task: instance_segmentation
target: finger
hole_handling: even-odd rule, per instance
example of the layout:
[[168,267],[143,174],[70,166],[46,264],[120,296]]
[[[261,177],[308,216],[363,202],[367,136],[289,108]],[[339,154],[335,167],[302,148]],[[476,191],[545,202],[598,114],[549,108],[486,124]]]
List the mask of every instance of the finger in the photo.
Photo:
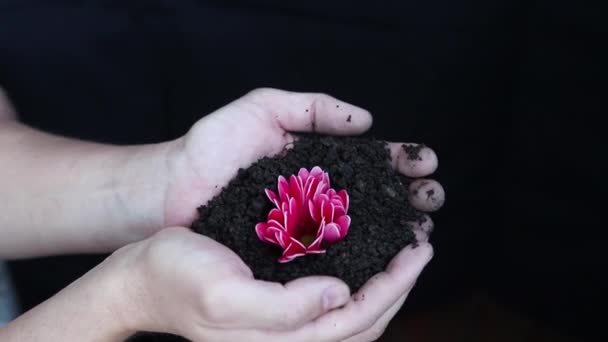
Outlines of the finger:
[[412,206],[413,206],[419,210],[427,212],[431,212],[439,210],[443,205],[445,201],[445,192],[441,184],[434,180],[423,179],[419,179],[412,182],[409,187],[409,200]]
[[408,295],[404,294],[394,303],[392,307],[381,316],[372,327],[363,332],[349,338],[342,342],[364,342],[375,341],[381,337],[384,333],[387,327],[390,322],[399,311],[403,305]]
[[267,88],[255,90],[245,97],[266,109],[269,114],[274,116],[281,128],[287,131],[298,132],[311,132],[336,135],[350,135],[363,133],[371,127],[372,117],[368,111],[337,99],[325,94],[315,93],[300,93]]
[[421,220],[416,222],[410,222],[410,224],[418,242],[428,242],[430,234],[431,234],[434,228],[434,224],[432,220],[429,215],[424,214]]
[[400,252],[391,262],[385,271],[378,274],[367,282],[344,308],[331,311],[297,331],[300,338],[313,336],[312,341],[340,341],[369,329],[402,296],[408,294],[422,270],[432,257],[432,246],[427,243],[420,243],[417,247],[409,246]]
[[284,285],[278,283],[247,279],[242,279],[222,286],[221,295],[215,294],[213,296],[218,306],[232,303],[231,307],[224,307],[225,315],[217,317],[216,322],[227,322],[226,327],[236,327],[244,329],[293,330],[309,322],[331,310],[345,305],[350,299],[350,291],[347,285],[335,278],[318,276],[297,279]]
[[409,177],[425,177],[435,172],[438,167],[438,159],[436,153],[430,148],[423,145],[411,143],[389,143],[389,147],[391,154],[392,163],[394,168],[403,174]]

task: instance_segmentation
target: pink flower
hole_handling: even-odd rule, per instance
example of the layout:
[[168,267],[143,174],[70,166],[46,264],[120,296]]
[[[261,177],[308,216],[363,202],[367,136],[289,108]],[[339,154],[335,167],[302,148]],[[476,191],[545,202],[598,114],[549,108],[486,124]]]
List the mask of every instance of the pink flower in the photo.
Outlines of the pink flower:
[[304,168],[300,169],[297,176],[290,176],[289,182],[281,175],[278,179],[278,195],[270,189],[265,190],[267,196],[275,206],[268,214],[267,221],[258,223],[255,228],[258,237],[263,241],[280,246],[284,250],[279,262],[285,263],[305,254],[312,254],[325,253],[325,246],[340,241],[346,236],[352,219],[347,215],[349,200],[348,193],[344,190],[337,192],[331,188],[328,174],[319,167],[314,167],[310,172]]

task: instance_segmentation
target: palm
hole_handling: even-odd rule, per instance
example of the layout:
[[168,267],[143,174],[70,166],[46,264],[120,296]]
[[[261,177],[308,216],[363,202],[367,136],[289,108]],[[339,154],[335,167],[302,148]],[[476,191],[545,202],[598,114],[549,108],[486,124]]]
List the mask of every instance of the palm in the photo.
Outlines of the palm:
[[293,138],[277,122],[267,108],[273,106],[272,102],[263,107],[245,98],[213,113],[197,122],[182,140],[177,148],[175,159],[175,176],[167,190],[166,211],[166,225],[189,225],[194,218],[193,209],[205,203],[218,193],[236,174],[239,168],[245,168],[262,157],[274,155],[282,150]]

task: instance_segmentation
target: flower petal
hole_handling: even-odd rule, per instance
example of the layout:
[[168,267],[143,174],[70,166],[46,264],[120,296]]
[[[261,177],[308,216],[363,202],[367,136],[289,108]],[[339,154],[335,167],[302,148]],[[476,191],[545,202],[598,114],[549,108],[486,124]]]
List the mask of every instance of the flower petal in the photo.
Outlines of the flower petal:
[[325,241],[329,243],[334,243],[340,240],[342,236],[341,235],[340,228],[337,224],[332,222],[326,225],[325,228],[323,236],[323,241]]
[[276,231],[275,234],[275,238],[280,246],[284,249],[290,241],[290,238],[287,232],[283,231]]
[[298,173],[298,177],[300,178],[303,183],[304,184],[305,184],[309,177],[310,173],[306,168],[301,168]]
[[259,222],[261,223],[256,224],[255,229],[257,235],[260,240],[265,240],[265,238],[267,230],[267,224],[263,222]]
[[301,184],[301,182],[296,176],[292,175],[290,178],[289,185],[289,193],[290,197],[297,199],[299,201],[301,201],[303,194],[303,188]]
[[328,196],[326,194],[322,193],[314,197],[313,199],[315,202],[315,207],[322,208],[323,204],[323,202],[330,202],[330,200]]
[[310,176],[319,179],[317,180],[322,180],[324,172],[323,171],[319,166],[316,166],[312,168],[310,172]]
[[344,190],[342,190],[337,193],[337,194],[342,200],[344,207],[344,208],[347,213],[349,206],[349,197],[348,193]]
[[287,256],[283,256],[277,260],[281,263],[286,263],[291,261],[298,257],[306,255],[306,253],[297,253],[299,254],[295,254]]
[[335,222],[339,217],[346,215],[346,212],[344,208],[340,205],[339,206],[334,204],[334,220],[331,220]]
[[280,176],[279,175],[278,183],[278,187],[279,197],[282,202],[286,202],[288,201],[289,191],[289,184],[285,178],[286,177]]
[[287,231],[290,235],[294,235],[294,231],[297,226],[298,221],[299,223],[298,217],[298,210],[296,207],[296,202],[295,198],[290,198],[289,203],[289,209],[284,212],[284,225]]
[[275,208],[270,211],[268,215],[267,220],[274,220],[278,222],[282,221],[283,219],[283,214],[281,210]]
[[314,197],[320,196],[321,194],[327,196],[326,192],[328,191],[329,187],[329,185],[323,181],[320,181],[315,192],[313,196]]
[[277,236],[280,234],[285,234],[285,231],[277,227],[269,226],[266,232],[265,240],[277,245],[281,246],[283,249],[284,247],[278,239]]
[[351,222],[351,220],[350,216],[346,215],[337,218],[336,223],[339,226],[340,230],[341,237],[344,238],[348,233]]
[[325,228],[325,221],[322,221],[320,225],[316,235],[316,239],[309,245],[307,249],[308,251],[313,250],[319,250],[322,242]]
[[317,207],[313,201],[314,200],[309,200],[308,203],[309,212],[310,216],[314,222],[319,222],[321,221],[320,212]]
[[324,202],[326,201],[322,202],[322,218],[323,218],[328,222],[333,222],[334,218],[335,207],[334,204],[328,201]]
[[302,256],[306,254],[306,248],[298,241],[292,238],[289,244],[285,249],[283,252],[282,256],[279,260],[280,263],[288,262],[299,256]]
[[286,229],[284,225],[280,222],[275,220],[268,220],[267,223],[268,227],[275,227],[280,229],[286,231]]
[[324,248],[323,250],[319,249],[320,250],[311,250],[313,251],[309,250],[308,249],[307,254],[322,254],[326,253],[326,251]]

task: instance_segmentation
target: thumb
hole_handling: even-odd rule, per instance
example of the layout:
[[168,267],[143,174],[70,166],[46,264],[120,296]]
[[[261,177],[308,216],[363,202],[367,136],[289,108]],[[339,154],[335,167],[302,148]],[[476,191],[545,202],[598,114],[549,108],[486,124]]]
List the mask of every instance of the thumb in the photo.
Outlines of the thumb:
[[269,88],[253,90],[241,100],[262,104],[266,110],[268,117],[278,120],[280,127],[289,132],[308,132],[337,135],[347,135],[360,134],[368,130],[372,124],[372,116],[367,110],[347,103],[325,94],[319,93],[301,93]]
[[317,276],[297,279],[284,285],[277,283],[249,279],[240,281],[235,289],[231,293],[231,302],[237,303],[241,323],[250,325],[244,328],[279,330],[290,330],[298,328],[331,310],[345,305],[350,299],[350,290],[345,283],[335,278]]

